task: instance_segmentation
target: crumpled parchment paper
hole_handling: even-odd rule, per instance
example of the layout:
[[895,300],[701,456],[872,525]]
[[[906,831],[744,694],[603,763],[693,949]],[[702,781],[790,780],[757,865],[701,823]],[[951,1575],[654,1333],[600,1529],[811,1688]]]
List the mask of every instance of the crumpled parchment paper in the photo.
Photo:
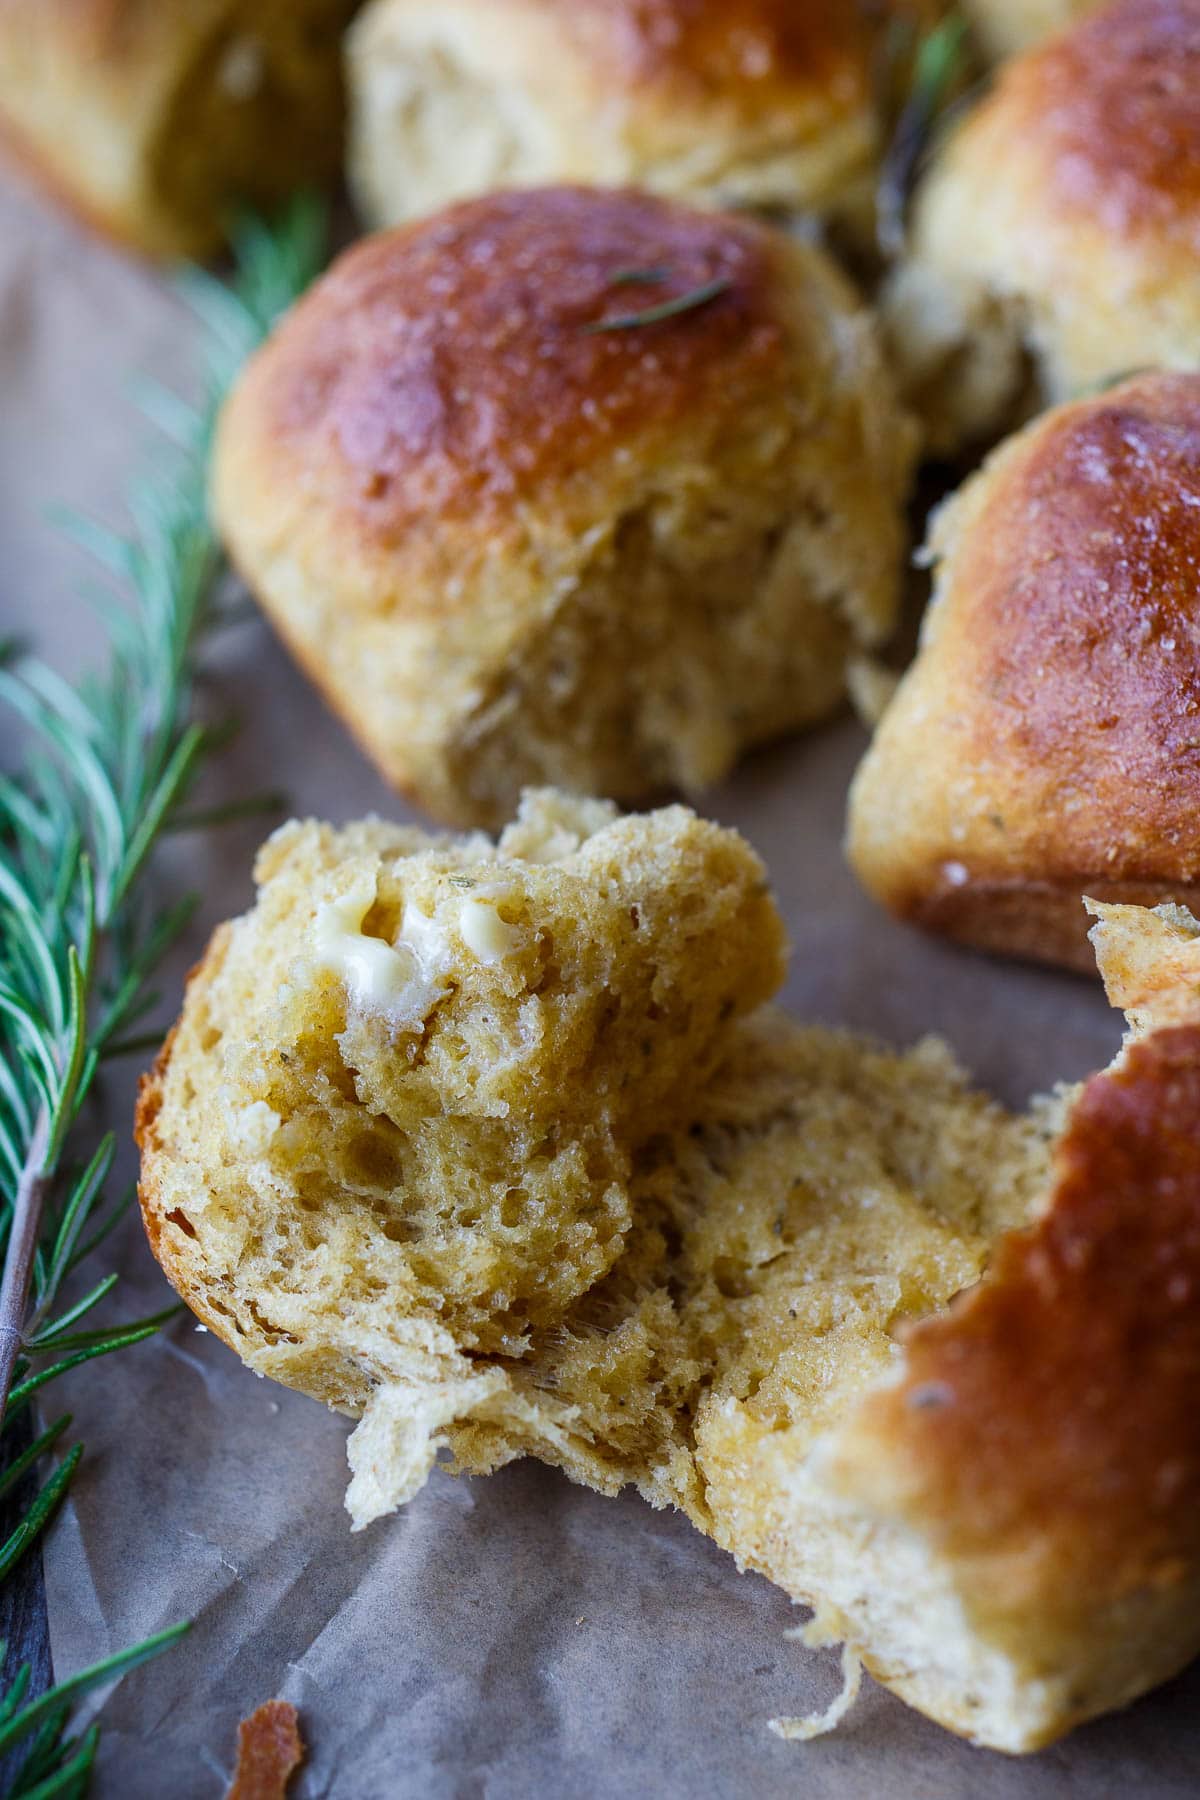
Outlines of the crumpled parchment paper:
[[[232,1767],[237,1720],[274,1694],[300,1706],[311,1761],[293,1789],[298,1800],[434,1800],[720,1796],[998,1800],[1193,1795],[1200,1791],[1200,1670],[1037,1758],[1015,1761],[961,1744],[872,1685],[835,1736],[791,1747],[767,1733],[767,1718],[823,1707],[839,1688],[838,1657],[784,1640],[803,1614],[672,1515],[656,1514],[632,1495],[608,1502],[530,1464],[482,1481],[455,1481],[439,1471],[404,1513],[354,1537],[343,1509],[346,1422],[244,1370],[230,1352],[184,1317],[155,1341],[77,1371],[58,1387],[89,1452],[45,1555],[53,1650],[59,1676],[186,1615],[196,1620],[189,1638],[102,1699],[101,1800],[216,1800]],[[77,595],[87,564],[45,519],[63,501],[115,522],[149,436],[129,394],[134,374],[186,379],[195,329],[156,274],[87,239],[26,195],[0,187],[0,618],[72,674],[96,651],[97,633]],[[884,919],[855,888],[839,854],[844,795],[864,734],[849,720],[759,758],[710,799],[713,815],[739,826],[766,855],[795,945],[787,1002],[798,1013],[906,1042],[931,1029],[945,1034],[980,1080],[1010,1101],[1107,1061],[1120,1033],[1097,990],[1078,980],[988,963],[931,943]],[[217,795],[285,786],[296,810],[343,818],[399,808],[257,620],[227,632],[212,661],[209,686],[246,724],[212,778]],[[165,984],[164,1019],[212,924],[249,901],[249,861],[264,824],[176,842],[159,866],[164,890],[201,887],[204,907]],[[117,1242],[124,1317],[165,1304],[165,1287],[132,1220]],[[134,1070],[105,1086],[97,1119],[128,1136]]]

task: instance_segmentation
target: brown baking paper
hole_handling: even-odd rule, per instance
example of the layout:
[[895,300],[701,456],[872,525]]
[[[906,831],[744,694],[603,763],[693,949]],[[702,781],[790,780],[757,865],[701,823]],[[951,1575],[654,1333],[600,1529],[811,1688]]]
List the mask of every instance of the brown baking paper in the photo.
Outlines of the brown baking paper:
[[[149,1343],[71,1374],[57,1390],[89,1452],[46,1550],[46,1572],[55,1669],[60,1676],[185,1616],[196,1620],[190,1637],[97,1702],[103,1735],[96,1792],[105,1800],[218,1800],[233,1766],[237,1721],[273,1695],[298,1705],[312,1756],[293,1788],[298,1800],[525,1800],[529,1796],[627,1796],[1020,1797],[1183,1796],[1200,1788],[1200,1670],[1035,1758],[1015,1761],[962,1744],[871,1685],[837,1734],[807,1745],[784,1745],[766,1730],[769,1717],[822,1708],[839,1689],[838,1657],[784,1640],[805,1615],[671,1514],[657,1514],[632,1495],[605,1501],[530,1463],[485,1480],[456,1481],[441,1471],[403,1513],[352,1536],[343,1507],[347,1422],[251,1374],[187,1317]],[[98,640],[77,595],[87,565],[44,520],[51,503],[68,502],[116,523],[149,439],[128,392],[137,372],[177,382],[194,366],[194,326],[156,275],[87,240],[25,196],[0,188],[0,617],[73,672]],[[712,814],[743,829],[768,860],[795,948],[786,1001],[797,1013],[903,1042],[941,1031],[982,1082],[1010,1101],[1106,1062],[1118,1042],[1118,1023],[1089,984],[957,954],[889,922],[856,890],[839,853],[845,789],[864,734],[849,720],[758,758],[709,800]],[[227,632],[211,660],[208,689],[246,722],[212,779],[218,795],[286,786],[294,808],[340,819],[399,808],[257,620]],[[253,825],[174,844],[158,866],[164,891],[201,887],[203,908],[165,983],[165,1018],[213,922],[248,903],[250,858],[264,827]],[[161,1307],[168,1296],[133,1219],[116,1244],[124,1316]],[[96,1121],[129,1135],[133,1073],[105,1087]]]

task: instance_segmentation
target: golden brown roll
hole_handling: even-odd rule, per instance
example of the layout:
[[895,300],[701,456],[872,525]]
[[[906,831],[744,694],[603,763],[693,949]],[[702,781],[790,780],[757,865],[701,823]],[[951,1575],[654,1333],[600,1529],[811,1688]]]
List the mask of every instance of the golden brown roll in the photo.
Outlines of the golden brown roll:
[[634,184],[692,201],[824,213],[868,209],[881,135],[875,61],[888,20],[933,12],[922,0],[872,5],[856,0],[373,0],[347,40],[351,109],[351,177],[365,217],[376,225],[390,224],[494,188],[580,181],[607,185]]
[[[678,1505],[722,1546],[815,1610],[812,1635],[844,1643],[852,1697],[859,1659],[908,1703],[980,1744],[1027,1752],[1167,1678],[1200,1649],[1200,925],[1178,909],[1102,908],[1096,944],[1113,1000],[1128,1010],[1134,1036],[1110,1070],[1015,1117],[970,1089],[945,1046],[928,1039],[904,1055],[826,1028],[805,1028],[760,1005],[781,977],[779,928],[758,861],[739,839],[677,808],[629,820],[596,803],[537,794],[498,842],[432,840],[375,820],[337,832],[311,822],[278,832],[260,860],[257,906],[216,933],[139,1105],[142,1209],[154,1252],[191,1306],[252,1367],[356,1416],[347,1507],[360,1527],[413,1496],[442,1448],[475,1473],[532,1453],[607,1494],[632,1482],[654,1505]],[[782,1736],[812,1735],[825,1721],[776,1721]]]
[[992,57],[998,59],[1023,50],[1089,11],[1095,11],[1105,0],[966,0],[963,10],[970,21],[981,44]]
[[343,106],[340,39],[358,0],[0,0],[0,143],[77,213],[107,232],[153,255],[203,254],[219,244],[231,205],[268,203],[334,175],[340,161]]
[[900,916],[983,948],[1087,968],[1083,893],[1121,900],[1200,899],[1200,374],[1142,376],[1102,396],[1054,410],[1005,444],[936,516],[930,538],[938,572],[920,648],[855,778],[850,801],[849,853],[865,886]]
[[896,600],[911,433],[895,405],[869,321],[824,255],[756,224],[624,191],[562,188],[494,196],[361,243],[339,261],[250,364],[220,420],[214,467],[215,513],[235,563],[283,635],[389,779],[439,818],[493,824],[506,817],[523,785],[543,783],[634,800],[675,785],[692,791],[721,776],[745,747],[819,718],[839,703],[848,654],[888,633]]
[[1200,0],[1118,0],[1002,69],[995,88],[949,140],[916,195],[909,258],[895,279],[887,308],[890,337],[910,395],[929,423],[931,442],[942,449],[998,429],[1022,384],[1026,357],[1032,358],[1040,400],[1061,400],[1146,367],[1192,368],[1200,365],[1200,108],[1196,102],[1200,47]]

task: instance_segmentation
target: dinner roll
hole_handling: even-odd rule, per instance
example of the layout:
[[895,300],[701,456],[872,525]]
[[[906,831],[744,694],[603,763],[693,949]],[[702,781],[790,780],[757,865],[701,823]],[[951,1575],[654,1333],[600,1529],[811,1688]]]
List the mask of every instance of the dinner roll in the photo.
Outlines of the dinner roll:
[[637,185],[690,201],[819,213],[861,211],[868,205],[882,128],[876,66],[887,24],[933,11],[927,0],[654,0],[372,0],[348,36],[351,107],[350,173],[362,212],[374,225],[388,225],[494,188],[577,181]]
[[340,161],[342,106],[340,38],[357,0],[57,0],[4,0],[0,7],[0,142],[74,210],[107,232],[152,255],[204,254],[220,243],[231,206],[266,204],[334,175]]
[[943,449],[1000,427],[1023,383],[1026,356],[1033,360],[1039,400],[1061,400],[1145,367],[1200,367],[1200,106],[1196,101],[1200,50],[1200,0],[1118,0],[1042,46],[1004,65],[993,92],[950,138],[916,192],[909,258],[894,280],[887,305],[890,338],[909,393],[928,423],[931,445]]
[[884,637],[894,620],[911,432],[895,405],[869,321],[823,253],[755,224],[625,191],[558,189],[492,196],[358,244],[332,268],[250,363],[219,421],[213,477],[214,512],[234,562],[282,633],[389,779],[437,817],[496,826],[525,784],[545,783],[637,801],[671,786],[694,791],[723,774],[746,746],[816,720],[838,705],[849,654]]
[[1086,12],[1095,11],[1105,0],[965,0],[963,10],[970,21],[979,41],[991,56],[998,59],[1022,50],[1067,25]]
[[1103,395],[1054,410],[1005,444],[935,517],[930,541],[938,573],[917,659],[904,678],[855,779],[850,802],[849,853],[864,884],[898,915],[980,947],[1087,968],[1083,893],[1129,900],[1200,899],[1200,375],[1162,373],[1137,378]]
[[373,821],[338,833],[311,823],[276,834],[261,860],[258,906],[215,936],[139,1106],[142,1209],[155,1253],[193,1309],[253,1367],[361,1417],[350,1444],[352,1517],[361,1526],[415,1493],[442,1447],[476,1473],[533,1453],[607,1494],[633,1483],[656,1505],[676,1504],[719,1543],[816,1611],[812,1633],[839,1641],[907,1702],[978,1743],[1029,1751],[1169,1676],[1200,1648],[1200,1312],[1200,926],[1180,909],[1099,908],[1098,949],[1114,1000],[1128,1008],[1135,1037],[1108,1072],[1017,1117],[970,1090],[945,1047],[929,1040],[906,1054],[789,1021],[758,1005],[780,980],[779,929],[757,861],[740,841],[678,808],[630,821],[599,804],[538,794],[499,842],[434,840]]
[[717,1058],[728,1021],[760,1004],[782,977],[782,932],[759,861],[736,834],[702,822],[682,808],[622,820],[606,805],[532,794],[497,846],[481,836],[454,843],[373,820],[339,833],[311,822],[278,831],[260,856],[255,910],[219,931],[189,985],[186,1009],[141,1104],[145,1219],[155,1253],[203,1319],[257,1369],[356,1412],[380,1389],[360,1451],[361,1491],[374,1494],[372,1433],[400,1431],[389,1409],[397,1383],[421,1390],[423,1411],[405,1427],[405,1458],[387,1474],[385,1506],[396,1505],[425,1474],[437,1449],[438,1412],[503,1411],[502,1386],[469,1359],[481,1352],[520,1357],[535,1326],[547,1327],[618,1258],[629,1223],[630,1155],[638,1143],[669,1126]]

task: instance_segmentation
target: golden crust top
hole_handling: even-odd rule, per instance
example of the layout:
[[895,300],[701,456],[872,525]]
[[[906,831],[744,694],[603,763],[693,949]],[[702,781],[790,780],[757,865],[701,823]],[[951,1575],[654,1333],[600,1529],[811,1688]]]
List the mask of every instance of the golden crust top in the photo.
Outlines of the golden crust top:
[[857,777],[851,798],[850,853],[862,878],[892,909],[976,944],[1090,968],[1081,895],[1139,901],[1194,900],[1200,865],[1200,375],[1156,373],[1049,413],[1005,445],[941,515],[932,538],[942,562],[920,655],[901,685]]
[[[668,99],[681,107],[710,113],[715,106],[738,109],[759,123],[763,113],[819,94],[826,103],[849,110],[870,104],[872,27],[867,16],[878,8],[835,0],[568,0],[475,0],[472,9],[483,24],[508,19],[518,31],[524,21],[543,20],[557,33],[564,49],[576,56],[598,89],[654,103]],[[426,12],[425,0],[388,0],[392,17]]]
[[725,100],[740,94],[748,105],[768,106],[800,91],[820,91],[851,105],[869,99],[869,32],[860,8],[833,0],[625,0],[579,0],[568,6],[537,0],[541,10],[553,12],[623,87],[667,87],[682,97],[703,105],[716,90]]
[[1156,231],[1200,245],[1200,109],[1194,103],[1200,74],[1200,4],[1195,0],[1118,0],[1036,50],[1012,62],[1003,73],[994,99],[984,108],[989,143],[1002,136],[1036,157],[1048,187],[1047,198],[1064,212],[1098,222],[1110,235],[1137,237]]
[[974,737],[994,755],[1002,748],[1024,765],[1048,768],[1059,786],[1089,784],[1097,805],[1092,830],[1076,820],[1073,850],[1082,829],[1099,857],[1111,842],[1113,822],[1136,792],[1141,829],[1127,841],[1120,872],[1127,878],[1155,875],[1162,867],[1162,851],[1194,812],[1200,769],[1200,667],[1194,638],[1200,565],[1200,375],[1146,377],[1054,416],[1026,440],[1025,453],[1009,461],[992,485],[985,509],[953,563],[954,637],[983,675]]
[[1200,1573],[1200,1308],[1200,1028],[1193,1024],[1154,1033],[1086,1085],[1056,1151],[1057,1178],[1046,1210],[1034,1228],[1001,1241],[985,1281],[907,1334],[904,1380],[867,1397],[856,1413],[842,1474],[860,1494],[916,1520],[941,1551],[974,1567],[975,1602],[1001,1622],[1036,1609],[1046,1621],[1047,1654],[1053,1658],[1051,1620],[1070,1633],[1081,1613],[1096,1619],[1149,1591],[1165,1598]]
[[[764,389],[783,356],[785,335],[773,304],[773,261],[770,235],[751,223],[689,210],[637,193],[566,188],[496,195],[460,205],[434,218],[368,239],[346,253],[294,312],[252,366],[231,409],[276,455],[305,468],[369,539],[391,543],[423,513],[478,518],[513,505],[548,479],[565,484],[599,453],[639,432],[736,401],[748,386]],[[609,321],[692,299],[677,315],[643,327],[596,329]]]

